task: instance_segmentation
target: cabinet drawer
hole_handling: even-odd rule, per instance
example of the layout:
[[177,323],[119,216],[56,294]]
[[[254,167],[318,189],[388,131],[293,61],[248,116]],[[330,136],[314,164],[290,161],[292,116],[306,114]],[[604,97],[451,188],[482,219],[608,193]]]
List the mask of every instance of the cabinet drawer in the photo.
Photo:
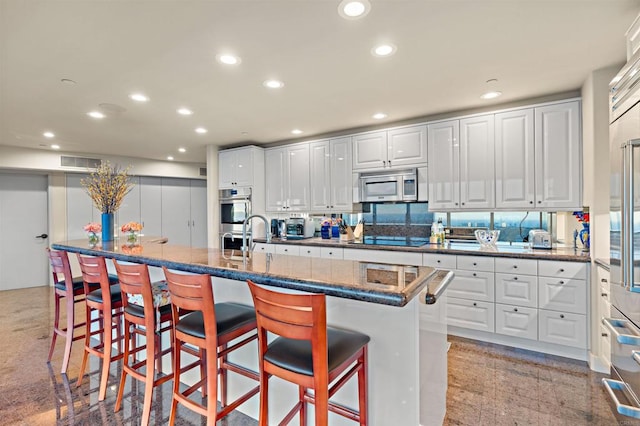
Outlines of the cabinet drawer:
[[449,269],[456,269],[456,255],[445,255],[434,253],[423,253],[423,265],[432,267],[436,268]]
[[538,275],[541,276],[556,277],[580,279],[586,279],[587,275],[587,263],[551,261],[538,261]]
[[326,247],[321,247],[321,257],[324,258],[330,258],[343,259],[344,248],[340,248]]
[[473,256],[457,256],[457,269],[475,271],[494,272],[494,258],[489,257]]
[[499,303],[536,308],[538,305],[537,277],[528,275],[495,273],[495,301]]
[[461,299],[453,297],[447,297],[447,324],[455,326],[478,330],[489,332],[494,332],[495,328],[494,323],[494,304],[486,302]]
[[561,278],[538,277],[538,288],[539,308],[551,310],[571,312],[581,314],[586,314],[586,303],[587,299],[586,282],[583,280],[578,280]]
[[422,254],[414,252],[390,251],[385,251],[362,249],[349,249],[344,249],[344,259],[351,260],[399,265],[422,266]]
[[275,253],[277,254],[281,254],[297,256],[300,254],[300,246],[292,245],[275,244]]
[[529,275],[534,275],[534,276],[538,274],[538,265],[536,260],[526,259],[504,258],[495,258],[495,272],[504,273],[513,273]]
[[558,344],[586,349],[586,343],[587,339],[586,332],[586,316],[574,313],[550,311],[541,309],[538,313],[538,318],[539,340],[545,342]]
[[473,300],[492,302],[494,301],[494,274],[490,272],[478,272],[455,270],[455,277],[446,291],[449,296]]
[[254,250],[254,251],[266,253],[275,253],[275,246],[274,244],[256,243]]
[[610,366],[611,362],[611,341],[610,332],[607,327],[600,323],[599,328],[599,333],[600,353],[602,357],[606,364]]
[[538,336],[538,309],[534,308],[500,304],[495,304],[495,333],[518,337],[537,340]]
[[299,255],[305,257],[321,257],[321,247],[303,246],[301,246],[300,249]]

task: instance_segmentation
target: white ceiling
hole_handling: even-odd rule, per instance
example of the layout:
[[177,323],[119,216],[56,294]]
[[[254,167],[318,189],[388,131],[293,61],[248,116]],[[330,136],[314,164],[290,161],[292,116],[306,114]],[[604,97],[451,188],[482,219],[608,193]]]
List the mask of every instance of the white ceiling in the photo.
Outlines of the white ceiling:
[[[222,0],[218,1],[118,0],[0,0],[0,145],[47,149],[50,143],[58,143],[64,151],[163,159],[172,154],[179,161],[203,161],[206,144],[228,145],[249,142],[260,144],[294,138],[289,131],[300,127],[306,136],[381,123],[370,117],[379,110],[388,114],[387,122],[579,89],[590,71],[626,61],[624,33],[640,10],[640,0],[371,0],[372,11],[361,20],[346,21],[336,12],[340,0]],[[126,110],[96,122],[85,115],[102,103],[116,104]],[[392,41],[399,49],[389,58],[374,58],[369,51],[377,42]],[[497,78],[502,97],[490,102],[479,99],[489,78]],[[243,59],[239,66],[227,67],[215,61],[215,54],[232,51]],[[285,87],[275,92],[261,85],[268,77],[284,80]],[[127,97],[136,90],[151,97],[147,104],[136,103]],[[186,118],[175,113],[179,106],[188,106],[196,113]],[[53,141],[41,136],[47,129],[57,134]],[[203,136],[193,132],[198,125],[210,130]],[[77,81],[73,86],[59,82],[65,78]],[[178,154],[177,147],[187,147],[187,154]]]

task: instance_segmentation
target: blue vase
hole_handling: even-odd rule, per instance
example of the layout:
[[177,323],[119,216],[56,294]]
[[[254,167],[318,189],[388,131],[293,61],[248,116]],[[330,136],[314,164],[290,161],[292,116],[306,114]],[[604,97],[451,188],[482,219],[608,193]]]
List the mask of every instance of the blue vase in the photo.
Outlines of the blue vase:
[[331,228],[332,234],[332,238],[340,238],[339,226],[337,225],[333,225]]
[[330,239],[331,237],[331,227],[328,225],[322,225],[321,228],[321,238],[324,239]]
[[589,223],[583,223],[583,228],[579,233],[579,237],[582,244],[585,249],[589,249],[590,247],[590,240]]
[[113,213],[102,213],[101,217],[102,233],[102,242],[108,242],[113,241],[114,237],[114,217]]

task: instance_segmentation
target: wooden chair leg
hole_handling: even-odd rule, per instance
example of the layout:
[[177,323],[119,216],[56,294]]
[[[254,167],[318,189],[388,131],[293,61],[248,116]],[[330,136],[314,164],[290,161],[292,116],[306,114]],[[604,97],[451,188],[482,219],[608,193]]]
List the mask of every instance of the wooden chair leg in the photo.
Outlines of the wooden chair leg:
[[61,374],[66,374],[70,358],[74,334],[75,320],[75,313],[74,306],[75,302],[73,294],[66,297],[67,321],[67,329],[65,335],[65,347],[63,356],[63,360],[61,370]]
[[81,385],[83,377],[84,377],[85,371],[87,365],[88,357],[89,353],[87,349],[90,345],[91,327],[91,309],[89,306],[85,306],[85,311],[86,315],[85,319],[86,324],[85,337],[85,348],[83,353],[83,357],[77,382],[77,388]]
[[367,346],[365,345],[362,350],[364,352],[358,362],[362,365],[358,373],[358,388],[359,406],[359,410],[360,426],[367,426],[368,416],[367,391],[368,387],[368,374],[367,370],[368,364],[367,359],[368,355],[367,350]]
[[328,383],[323,383],[325,384],[319,383],[314,390],[315,394],[315,423],[316,426],[328,426]]
[[141,426],[147,426],[149,425],[154,383],[155,376],[156,356],[157,352],[156,343],[156,334],[152,327],[147,327],[145,332],[146,346],[146,364],[145,385],[144,396],[143,411],[141,421]]
[[306,426],[307,422],[307,404],[305,401],[305,396],[306,390],[303,386],[299,386],[299,400],[301,405],[299,413],[300,425],[301,426]]
[[[207,377],[206,374],[207,363],[206,358],[206,350],[200,347],[199,351],[200,361],[201,359],[200,366],[200,377],[202,378]],[[207,380],[205,380],[202,385],[201,392],[203,398],[207,396]]]
[[217,408],[218,383],[217,376],[218,372],[217,353],[207,353],[206,367],[207,405],[207,426],[216,426]]
[[175,398],[179,391],[180,380],[181,356],[181,341],[174,339],[174,348],[173,367],[174,371],[173,390],[172,400],[169,421],[169,426],[174,426],[175,422],[178,400]]
[[[227,354],[219,358],[220,367],[219,372],[220,370],[220,392],[221,406],[226,407],[228,402],[227,395],[227,387],[228,373],[227,369],[223,367],[227,361]],[[226,344],[220,346],[220,350],[222,351],[226,350],[227,346]]]
[[267,373],[263,372],[262,365],[260,367],[260,405],[259,422],[259,426],[268,426],[268,381],[269,377]]
[[54,324],[50,349],[48,357],[48,362],[51,361],[54,350],[57,337],[58,334],[56,330],[59,329],[60,307],[60,295],[54,291],[54,307],[55,311]]
[[105,312],[103,319],[103,328],[108,325],[108,329],[104,328],[102,334],[104,343],[103,350],[102,370],[99,390],[98,401],[103,401],[106,396],[106,392],[108,381],[112,350],[112,317],[111,312]]
[[117,412],[120,410],[123,398],[126,380],[127,372],[124,365],[129,365],[130,357],[130,345],[128,344],[131,335],[130,330],[130,326],[125,319],[124,340],[125,338],[124,347],[124,355],[122,363],[123,364],[120,382],[114,411]]

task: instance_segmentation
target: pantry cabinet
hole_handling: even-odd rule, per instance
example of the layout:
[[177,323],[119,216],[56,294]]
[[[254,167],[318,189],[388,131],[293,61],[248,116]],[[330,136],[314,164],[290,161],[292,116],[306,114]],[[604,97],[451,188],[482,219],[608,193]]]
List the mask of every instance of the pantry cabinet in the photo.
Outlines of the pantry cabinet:
[[496,208],[518,210],[546,209],[563,210],[581,209],[581,188],[582,184],[581,165],[580,105],[578,100],[563,103],[496,114],[495,118],[496,126],[495,166],[496,174]]
[[438,159],[430,164],[428,170],[429,192],[429,209],[433,211],[444,210],[480,210],[493,208],[495,204],[494,149],[494,118],[492,114],[458,120],[454,120],[428,125],[428,146],[429,158]]
[[310,143],[310,206],[311,212],[318,213],[351,211],[353,202],[351,146],[352,142],[350,137],[325,140]]
[[359,134],[353,136],[353,170],[372,170],[390,168],[415,167],[424,167],[427,162],[427,137],[425,125],[419,125],[393,129],[382,131]]
[[265,155],[266,171],[265,175],[266,201],[266,211],[275,212],[309,211],[310,207],[309,183],[310,183],[309,172],[310,166],[309,143],[301,143],[279,148],[267,149]]
[[235,187],[253,187],[256,179],[262,179],[262,175],[264,168],[264,149],[254,146],[247,146],[247,147],[225,150],[219,152],[219,189],[227,189]]
[[161,196],[162,236],[168,238],[171,244],[202,248],[207,246],[206,199],[206,181],[200,180],[169,178],[162,178]]

